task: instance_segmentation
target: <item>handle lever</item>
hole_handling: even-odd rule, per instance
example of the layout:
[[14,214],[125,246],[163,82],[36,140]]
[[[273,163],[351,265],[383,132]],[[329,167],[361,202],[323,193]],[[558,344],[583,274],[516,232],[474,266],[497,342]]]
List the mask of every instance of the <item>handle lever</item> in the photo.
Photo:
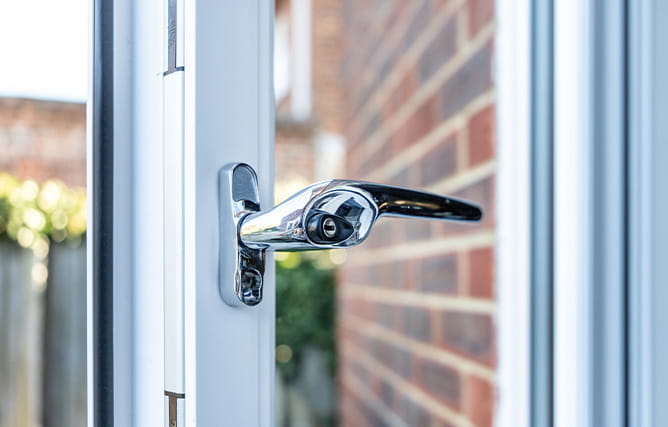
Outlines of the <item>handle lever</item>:
[[[220,171],[220,225],[221,229],[220,250],[220,288],[223,299],[230,305],[257,305],[262,299],[262,280],[266,251],[286,251],[343,248],[358,245],[367,238],[374,223],[383,216],[462,221],[478,221],[483,216],[480,208],[467,202],[430,193],[368,182],[345,180],[330,180],[310,185],[268,211],[260,211],[256,175],[249,165],[238,163],[228,165]],[[235,248],[236,260],[233,266],[234,257],[229,256],[230,245]]]

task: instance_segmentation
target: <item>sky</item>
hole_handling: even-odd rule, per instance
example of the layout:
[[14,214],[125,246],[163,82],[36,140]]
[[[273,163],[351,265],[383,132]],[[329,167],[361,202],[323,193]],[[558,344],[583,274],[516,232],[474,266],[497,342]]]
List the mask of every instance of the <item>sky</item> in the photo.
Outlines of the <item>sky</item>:
[[[23,97],[81,102],[86,102],[88,86],[88,36],[89,0],[0,0],[0,96]],[[289,68],[287,30],[279,22],[275,55],[275,88],[277,101],[287,94],[289,86]]]
[[0,0],[0,96],[9,96],[39,98],[82,102],[86,100],[88,83],[88,0]]

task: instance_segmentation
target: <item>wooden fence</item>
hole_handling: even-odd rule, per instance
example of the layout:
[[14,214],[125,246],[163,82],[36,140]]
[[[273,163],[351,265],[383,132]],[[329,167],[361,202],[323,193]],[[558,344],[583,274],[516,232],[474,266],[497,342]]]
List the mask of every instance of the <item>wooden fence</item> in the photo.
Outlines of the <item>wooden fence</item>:
[[[48,279],[45,286],[33,281],[33,266],[40,261],[33,257],[32,251],[20,248],[15,243],[0,239],[0,427],[82,427],[86,425],[86,261],[85,244],[75,248],[62,244],[51,245],[47,261]],[[333,413],[333,381],[325,366],[323,352],[311,349],[305,352],[296,384],[285,384],[278,376],[276,394],[276,426],[329,425],[321,420],[331,418]]]
[[64,244],[51,245],[48,258],[48,279],[45,286],[33,280],[33,269],[37,261],[31,251],[20,248],[12,242],[0,240],[0,427],[71,427],[85,426],[86,420],[86,292],[85,244],[75,248]]

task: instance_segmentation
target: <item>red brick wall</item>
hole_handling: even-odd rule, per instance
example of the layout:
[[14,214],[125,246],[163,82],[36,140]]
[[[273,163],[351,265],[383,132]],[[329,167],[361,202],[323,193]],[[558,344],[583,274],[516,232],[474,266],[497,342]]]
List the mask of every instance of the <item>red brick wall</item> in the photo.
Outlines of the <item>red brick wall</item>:
[[400,420],[408,426],[465,425],[489,426],[493,423],[496,353],[495,333],[494,244],[495,126],[493,68],[494,9],[492,0],[400,1],[345,0],[342,4],[343,30],[342,68],[344,132],[348,141],[347,165],[349,177],[418,188],[472,200],[484,207],[485,217],[478,225],[392,219],[380,220],[367,243],[349,252],[347,262],[340,272],[338,302],[339,372],[339,402],[341,426],[384,425]]
[[57,178],[72,186],[85,186],[86,162],[86,104],[31,99],[11,98],[0,98],[0,171],[9,172],[23,178],[31,178],[40,181]]

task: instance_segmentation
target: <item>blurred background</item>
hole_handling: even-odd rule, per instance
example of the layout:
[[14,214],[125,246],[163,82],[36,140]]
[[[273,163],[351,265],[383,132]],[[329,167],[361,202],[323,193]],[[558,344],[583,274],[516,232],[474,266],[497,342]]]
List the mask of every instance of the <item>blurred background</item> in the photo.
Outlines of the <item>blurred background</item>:
[[[284,389],[278,425],[323,425],[323,420],[336,420],[340,426],[369,425],[439,426],[444,425],[492,426],[495,397],[494,181],[495,175],[495,94],[493,82],[494,4],[492,0],[407,1],[395,0],[283,0],[276,3],[275,61],[276,113],[276,179],[280,198],[315,180],[340,177],[389,183],[469,199],[483,206],[485,217],[478,225],[406,220],[380,221],[366,243],[335,257],[335,286],[331,288],[310,271],[313,261],[292,268],[293,279],[285,275],[297,258],[292,255],[278,261],[277,327],[278,383]],[[315,292],[334,290],[333,303],[322,308],[335,307],[332,339],[299,327],[304,305],[291,306],[296,299],[286,292]],[[315,365],[334,373],[332,394],[328,389],[330,381],[316,375]],[[307,324],[324,326],[330,317],[322,313]],[[327,368],[329,359],[335,358],[334,371]],[[305,284],[313,277],[313,288]],[[326,353],[321,357],[313,347]],[[290,279],[290,288],[281,286]]]
[[[492,0],[276,0],[275,33],[276,157],[276,202],[313,181],[335,177],[355,178],[417,188],[472,200],[484,208],[484,220],[476,226],[405,220],[381,221],[365,245],[346,252],[277,254],[276,384],[277,426],[374,425],[438,426],[447,425],[493,425],[496,365],[494,263],[495,93],[493,81],[494,4]],[[24,0],[20,2],[0,2],[0,34],[3,40],[3,56],[11,66],[0,68],[0,426],[85,426],[85,163],[88,21],[88,1]]]
[[3,65],[0,69],[0,427],[63,426],[84,426],[86,419],[86,259],[85,242],[86,220],[86,106],[88,63],[88,2],[84,0],[65,0],[58,2],[28,0],[19,2],[0,1],[0,34]]

